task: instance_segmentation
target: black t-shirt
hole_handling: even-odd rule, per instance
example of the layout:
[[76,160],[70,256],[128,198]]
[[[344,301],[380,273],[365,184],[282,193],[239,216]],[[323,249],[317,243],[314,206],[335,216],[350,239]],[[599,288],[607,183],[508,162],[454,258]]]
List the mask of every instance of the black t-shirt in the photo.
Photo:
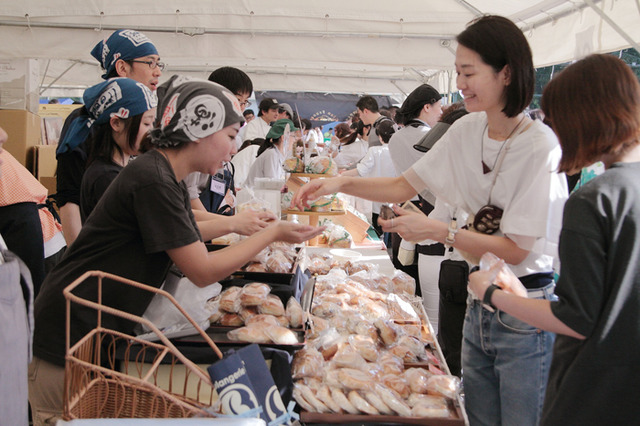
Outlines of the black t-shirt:
[[637,383],[640,370],[640,163],[617,163],[602,175],[593,179],[571,195],[565,206],[559,249],[561,268],[556,290],[559,301],[551,304],[552,313],[565,324],[586,337],[583,341],[559,334],[556,338],[541,425],[582,425],[635,424],[640,418],[640,388]]
[[[172,262],[165,251],[184,246],[202,239],[191,211],[189,196],[185,184],[177,181],[169,162],[158,152],[153,150],[140,156],[120,172],[108,188],[92,214],[83,226],[77,239],[68,249],[64,257],[46,278],[35,304],[34,355],[58,365],[64,365],[65,345],[65,300],[62,293],[63,289],[87,271],[96,270],[107,272],[155,287],[160,287]],[[134,287],[120,285],[107,279],[103,291],[103,303],[136,315],[143,315],[153,295]],[[96,326],[95,311],[74,305],[71,311],[71,338],[72,344]],[[103,327],[131,333],[133,324],[127,320],[106,316],[103,320]],[[82,285],[73,293],[91,300],[96,300],[96,286]]]
[[82,180],[80,199],[80,210],[82,222],[84,223],[97,204],[108,187],[121,171],[123,167],[110,161],[105,161],[101,159],[97,159],[90,164],[85,171]]
[[[87,157],[87,143],[84,141],[72,150],[57,155],[57,169],[56,173],[57,181],[56,193],[54,197],[59,207],[63,206],[69,202],[80,206],[80,191],[82,179],[86,167]],[[84,107],[80,107],[70,113],[63,126],[60,139],[62,141],[69,129],[72,122],[79,116],[83,114],[88,115]]]

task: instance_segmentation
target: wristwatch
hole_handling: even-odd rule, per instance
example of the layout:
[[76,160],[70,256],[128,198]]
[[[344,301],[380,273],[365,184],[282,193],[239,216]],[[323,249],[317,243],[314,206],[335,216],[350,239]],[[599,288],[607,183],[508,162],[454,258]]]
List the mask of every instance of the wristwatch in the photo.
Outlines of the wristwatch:
[[482,301],[485,305],[489,306],[494,309],[498,309],[495,306],[491,301],[492,296],[494,292],[495,291],[500,289],[500,287],[494,284],[490,284],[492,285],[489,285],[484,294],[483,301]]

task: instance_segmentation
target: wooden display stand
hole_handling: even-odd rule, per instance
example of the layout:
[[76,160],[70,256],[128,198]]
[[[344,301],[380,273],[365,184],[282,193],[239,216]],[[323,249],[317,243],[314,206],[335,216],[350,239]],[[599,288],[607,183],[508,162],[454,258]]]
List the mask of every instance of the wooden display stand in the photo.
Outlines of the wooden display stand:
[[[289,210],[285,210],[281,213],[288,215],[308,216],[309,220],[309,225],[312,226],[317,227],[319,223],[319,216],[334,216],[345,215],[347,211],[333,211],[319,212],[307,211]],[[318,246],[318,237],[315,237],[308,241],[308,246]]]

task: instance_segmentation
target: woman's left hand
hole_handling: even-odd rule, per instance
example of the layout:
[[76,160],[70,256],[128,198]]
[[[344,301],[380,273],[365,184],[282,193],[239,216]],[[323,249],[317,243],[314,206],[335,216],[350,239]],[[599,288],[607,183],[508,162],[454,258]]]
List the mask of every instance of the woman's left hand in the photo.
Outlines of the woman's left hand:
[[385,220],[378,217],[378,223],[385,232],[393,232],[398,233],[405,241],[418,242],[428,238],[433,227],[435,221],[421,213],[411,212],[398,206],[393,206],[393,210],[397,216],[391,219]]
[[495,278],[497,271],[492,269],[486,270],[478,270],[474,272],[469,275],[469,281],[468,288],[478,299],[482,300],[487,289],[492,283]]

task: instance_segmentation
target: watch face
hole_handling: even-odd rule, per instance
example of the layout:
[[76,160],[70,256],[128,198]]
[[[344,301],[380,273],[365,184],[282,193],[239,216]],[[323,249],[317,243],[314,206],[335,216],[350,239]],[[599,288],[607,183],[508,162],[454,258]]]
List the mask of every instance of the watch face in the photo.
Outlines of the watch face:
[[476,231],[486,234],[492,234],[499,229],[501,220],[504,211],[498,207],[491,205],[486,205],[479,209],[474,218],[473,226]]

